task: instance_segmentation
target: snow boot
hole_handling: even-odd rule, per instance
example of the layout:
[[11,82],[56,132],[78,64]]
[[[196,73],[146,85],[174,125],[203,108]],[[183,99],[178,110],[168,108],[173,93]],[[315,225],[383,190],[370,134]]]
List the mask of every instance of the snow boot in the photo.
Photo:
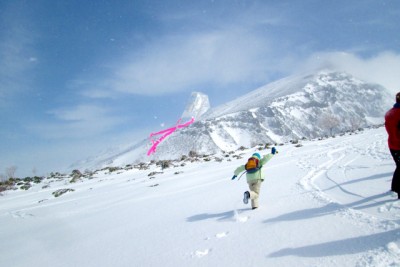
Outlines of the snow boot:
[[247,192],[244,192],[244,196],[243,201],[244,204],[248,204],[248,201],[250,197],[250,195],[249,191],[245,191]]

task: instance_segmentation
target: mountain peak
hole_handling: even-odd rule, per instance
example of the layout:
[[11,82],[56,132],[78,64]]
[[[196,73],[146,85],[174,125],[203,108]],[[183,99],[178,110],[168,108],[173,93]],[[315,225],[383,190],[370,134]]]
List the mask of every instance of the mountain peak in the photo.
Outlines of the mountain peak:
[[182,119],[186,119],[194,117],[195,119],[199,119],[202,115],[210,109],[210,104],[208,96],[200,92],[192,92],[190,98],[182,115]]

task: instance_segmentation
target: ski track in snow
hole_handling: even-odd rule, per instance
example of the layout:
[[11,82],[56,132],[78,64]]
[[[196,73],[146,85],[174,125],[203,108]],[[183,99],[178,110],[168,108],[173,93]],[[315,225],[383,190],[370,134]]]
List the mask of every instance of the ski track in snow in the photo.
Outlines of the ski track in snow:
[[[336,184],[344,194],[353,195],[362,199],[365,197],[356,193],[345,190],[341,185],[330,179],[328,174],[333,166],[341,166],[343,169],[343,174],[347,179],[347,167],[357,160],[358,156],[354,158],[347,160],[342,163],[347,154],[351,153],[363,156],[368,155],[376,160],[381,161],[389,158],[387,151],[379,151],[380,147],[384,147],[385,140],[382,135],[377,135],[375,140],[367,144],[367,146],[361,148],[354,144],[344,141],[331,147],[329,146],[328,152],[317,153],[304,158],[298,161],[297,165],[308,173],[300,179],[299,184],[303,190],[307,191],[315,199],[326,204],[335,204],[341,206],[337,210],[336,214],[361,227],[367,227],[373,229],[379,229],[383,231],[389,231],[399,228],[399,220],[388,219],[384,217],[380,217],[363,211],[354,209],[338,202],[327,193],[322,190],[316,185],[316,181],[324,176]],[[373,266],[400,266],[400,250],[398,246],[395,242],[391,242],[384,248],[380,248],[369,251],[358,260],[356,267]],[[379,213],[395,212],[395,218],[399,219],[400,206],[399,201],[393,200],[394,201],[385,203],[377,208]],[[314,167],[311,163],[316,158],[324,159],[322,163]],[[398,241],[400,238],[400,233],[396,232]],[[365,141],[360,144],[365,146]],[[382,195],[388,195],[389,193]]]
[[[337,163],[344,159],[346,151],[344,147],[349,147],[349,143],[345,142],[342,147],[338,149],[334,147],[329,152],[315,155],[312,157],[327,158],[328,160],[317,166],[311,166],[306,158],[298,162],[298,165],[304,169],[308,170],[308,174],[301,178],[299,183],[303,188],[305,190],[313,194],[314,198],[327,203],[335,203],[340,204],[330,197],[330,195],[325,193],[315,184],[315,180],[328,173],[332,166],[340,164]],[[351,215],[353,220],[353,213],[357,213],[358,221],[362,218],[365,219],[368,224],[375,222],[380,219],[370,214],[356,211],[350,208],[342,207],[346,210],[345,215]],[[380,158],[377,153],[373,153],[376,147],[376,142],[371,143],[365,150],[361,150],[350,145],[350,149],[359,153],[369,154],[376,158]],[[375,225],[387,231],[387,226],[393,223],[386,220],[384,218],[379,225]],[[392,203],[386,203],[385,206],[380,208],[383,211],[395,208],[397,202]],[[343,190],[345,194],[353,194],[363,199],[363,196]],[[353,159],[340,165],[346,166],[356,159]],[[396,222],[394,226],[398,227],[399,226]]]

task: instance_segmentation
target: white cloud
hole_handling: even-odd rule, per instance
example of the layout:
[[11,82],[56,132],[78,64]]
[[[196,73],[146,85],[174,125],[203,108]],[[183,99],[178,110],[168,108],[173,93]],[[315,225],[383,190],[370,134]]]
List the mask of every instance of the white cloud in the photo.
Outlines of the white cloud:
[[[167,30],[154,37],[148,39],[141,37],[140,42],[143,47],[133,47],[134,51],[129,53],[109,64],[107,59],[107,70],[101,78],[96,80],[99,75],[92,74],[92,82],[81,88],[82,94],[91,98],[102,98],[115,97],[115,92],[145,95],[159,95],[182,91],[207,90],[207,87],[236,89],[238,84],[252,85],[266,83],[276,78],[304,69],[309,55],[320,49],[325,42],[312,37],[316,34],[306,27],[312,20],[301,21],[304,14],[297,14],[299,5],[273,4],[255,1],[255,3],[243,4],[243,9],[234,5],[211,11],[212,15],[208,16],[193,8],[174,10],[157,16]],[[374,59],[365,60],[353,54],[353,59],[347,58],[341,63],[334,53],[317,53],[314,57],[318,56],[328,60],[328,54],[338,67],[348,66],[352,62],[355,72],[361,64],[367,78],[375,77],[379,81],[385,80],[382,84],[392,90],[397,81],[391,73],[370,73],[375,69],[374,64],[381,66],[383,60],[389,60],[394,55],[388,55],[386,59],[380,54],[374,63]],[[353,40],[346,43],[347,39],[340,43],[345,50],[355,49],[352,31],[346,30],[346,38]],[[377,51],[359,40],[357,49],[364,49],[360,53],[367,51]],[[371,66],[370,71],[366,70],[364,64]]]
[[267,81],[271,69],[275,70],[280,63],[279,53],[273,50],[273,42],[265,31],[266,27],[279,26],[284,20],[275,9],[265,5],[255,5],[251,4],[244,9],[233,8],[229,6],[223,8],[224,12],[229,12],[229,17],[218,15],[220,10],[212,10],[213,15],[207,16],[195,9],[180,9],[158,15],[159,22],[170,28],[155,38],[146,40],[144,47],[132,47],[133,51],[127,53],[121,58],[107,61],[107,70],[101,79],[95,73],[89,77],[80,77],[82,95],[92,98],[99,98],[110,97],[116,92],[153,96],[182,91],[190,91],[203,86],[223,87],[232,86],[241,83],[253,83]]
[[94,105],[87,104],[85,105],[80,105],[65,109],[58,109],[47,112],[54,117],[53,122],[39,123],[34,125],[30,125],[29,128],[37,134],[46,138],[53,138],[57,139],[64,138],[85,138],[98,135],[113,130],[118,125],[119,125],[127,119],[121,116],[112,115],[110,111],[106,108]]
[[37,64],[38,58],[31,55],[36,53],[34,47],[35,41],[35,34],[32,29],[28,29],[26,25],[31,25],[27,22],[26,18],[15,14],[20,14],[20,12],[15,12],[18,8],[18,4],[15,8],[12,3],[8,8],[7,6],[0,13],[3,32],[2,31],[0,42],[0,106],[4,105],[8,100],[8,98],[22,91],[29,89],[33,79],[32,69]]
[[146,95],[155,95],[188,89],[200,84],[210,83],[220,85],[227,85],[250,80],[261,80],[266,73],[261,63],[269,49],[265,41],[254,35],[241,31],[217,32],[193,35],[188,37],[175,36],[159,40],[144,51],[134,55],[128,61],[116,68],[115,75],[107,81],[102,83],[115,90],[130,93]]
[[81,95],[86,97],[95,99],[110,98],[117,98],[118,95],[117,92],[111,90],[107,90],[103,88],[101,89],[86,89],[80,93]]
[[367,58],[363,58],[355,54],[342,52],[322,53],[314,54],[308,61],[307,66],[312,67],[331,66],[336,69],[348,72],[357,77],[366,81],[381,84],[391,92],[396,94],[400,89],[400,77],[399,73],[400,67],[400,54],[386,51]]
[[56,117],[56,118],[67,121],[90,121],[97,117],[106,115],[106,110],[97,106],[93,105],[80,105],[78,106],[77,106],[73,109],[68,110],[64,109],[59,109],[48,112]]

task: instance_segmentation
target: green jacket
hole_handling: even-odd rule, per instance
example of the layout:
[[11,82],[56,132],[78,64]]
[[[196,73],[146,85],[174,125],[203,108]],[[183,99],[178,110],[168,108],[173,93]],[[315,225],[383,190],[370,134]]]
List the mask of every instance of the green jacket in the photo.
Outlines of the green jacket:
[[[256,172],[252,173],[246,173],[247,182],[251,182],[257,180],[261,180],[263,181],[265,177],[265,175],[262,168]],[[264,155],[262,159],[260,161],[260,166],[263,167],[273,156],[273,154],[266,154],[268,155]],[[235,170],[234,175],[238,176],[241,172],[245,171],[245,165],[241,165]]]

